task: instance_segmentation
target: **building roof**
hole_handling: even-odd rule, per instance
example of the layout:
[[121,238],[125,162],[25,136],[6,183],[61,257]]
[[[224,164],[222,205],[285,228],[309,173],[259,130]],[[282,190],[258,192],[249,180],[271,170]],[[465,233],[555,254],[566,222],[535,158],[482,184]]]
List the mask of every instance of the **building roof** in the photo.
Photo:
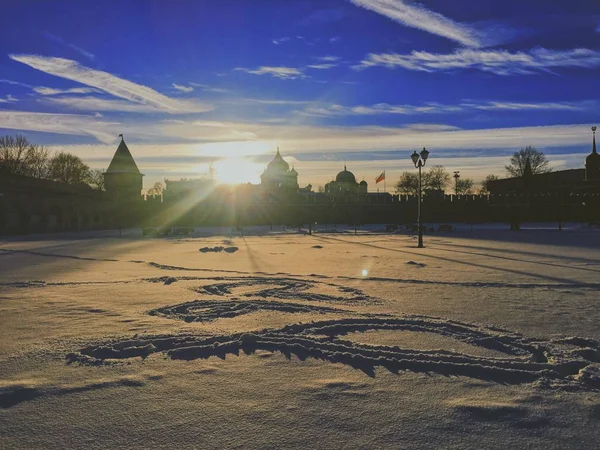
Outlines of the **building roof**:
[[122,139],[112,159],[106,172],[109,173],[128,173],[141,174],[123,138]]
[[354,174],[346,169],[346,165],[344,165],[344,170],[338,173],[336,177],[336,182],[343,182],[356,184],[356,180]]
[[[532,175],[529,181],[530,185],[528,186],[533,192],[548,193],[562,191],[570,191],[578,185],[582,183],[585,178],[585,169],[568,169],[566,170],[549,172],[545,173]],[[519,193],[525,188],[524,177],[515,177],[495,180],[488,183],[488,189],[491,194],[502,194]]]

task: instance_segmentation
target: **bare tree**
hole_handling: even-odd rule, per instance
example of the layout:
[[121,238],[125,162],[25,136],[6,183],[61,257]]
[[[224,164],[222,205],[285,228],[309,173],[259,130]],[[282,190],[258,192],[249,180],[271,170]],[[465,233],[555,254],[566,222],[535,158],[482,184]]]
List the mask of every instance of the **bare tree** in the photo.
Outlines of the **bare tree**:
[[481,182],[481,188],[479,192],[481,194],[489,194],[489,183],[498,180],[499,178],[498,176],[491,174],[487,175],[485,179]]
[[472,179],[468,178],[459,178],[456,183],[456,191],[457,195],[471,195],[473,192],[474,182]]
[[509,163],[505,168],[508,174],[513,177],[522,177],[525,171],[527,160],[529,160],[533,174],[538,174],[550,172],[549,161],[545,154],[532,146],[528,146],[515,153],[511,156]]
[[49,150],[42,146],[31,145],[26,153],[26,175],[35,178],[48,178],[50,155]]
[[3,173],[17,175],[26,175],[27,169],[27,150],[31,147],[31,143],[22,135],[18,135],[14,137],[10,136],[0,136],[0,173]]
[[104,171],[97,169],[93,169],[89,171],[89,175],[88,184],[96,190],[101,191],[105,191],[104,175]]
[[425,182],[424,190],[428,190],[443,191],[450,182],[451,178],[449,172],[446,171],[443,166],[437,165],[432,167],[424,174],[423,178]]
[[48,173],[49,151],[44,147],[31,144],[23,135],[18,135],[14,137],[10,136],[4,136],[0,137],[0,173],[27,176],[37,178],[47,178]]
[[401,194],[414,195],[418,195],[418,173],[410,171],[412,172],[403,172],[395,186],[397,193]]
[[70,184],[76,184],[87,183],[90,178],[90,169],[79,157],[65,152],[60,152],[51,158],[49,165],[49,178],[52,180]]
[[[422,191],[443,191],[450,181],[450,174],[441,166],[432,166],[429,170],[425,170],[422,175],[421,185]],[[395,186],[397,192],[403,194],[418,195],[418,186],[419,182],[418,177],[418,172],[414,171],[410,171],[406,172],[403,172],[399,180]]]

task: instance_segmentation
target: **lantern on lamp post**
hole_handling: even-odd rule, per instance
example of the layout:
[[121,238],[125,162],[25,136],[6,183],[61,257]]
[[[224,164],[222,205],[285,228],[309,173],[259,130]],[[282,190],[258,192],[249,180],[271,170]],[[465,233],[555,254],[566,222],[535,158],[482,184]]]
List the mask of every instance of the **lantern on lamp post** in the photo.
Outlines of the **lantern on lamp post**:
[[429,151],[424,147],[420,154],[415,151],[411,154],[411,159],[416,168],[418,168],[418,215],[417,219],[418,225],[418,248],[423,248],[423,231],[421,221],[421,214],[422,192],[422,167],[425,166],[427,160],[429,155]]

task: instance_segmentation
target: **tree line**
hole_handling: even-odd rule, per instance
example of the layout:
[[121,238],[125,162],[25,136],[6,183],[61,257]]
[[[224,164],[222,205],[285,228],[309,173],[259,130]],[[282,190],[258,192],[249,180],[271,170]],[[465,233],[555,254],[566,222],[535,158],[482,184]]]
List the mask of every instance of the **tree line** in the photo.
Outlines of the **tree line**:
[[[528,161],[533,175],[550,172],[549,161],[545,154],[534,147],[528,146],[516,152],[510,157],[509,164],[505,166],[506,174],[511,177],[523,177]],[[423,195],[438,193],[444,193],[445,189],[451,184],[451,175],[444,167],[438,165],[424,170],[422,174],[421,187]],[[457,195],[489,194],[489,183],[500,178],[490,173],[481,183],[481,187],[477,191],[473,179],[460,177],[456,180],[453,190]],[[398,194],[418,195],[418,173],[414,171],[407,171],[402,173],[395,187]]]
[[104,182],[103,171],[96,169],[92,169],[82,161],[80,157],[67,152],[57,152],[53,154],[46,147],[30,143],[27,138],[21,135],[11,136],[0,136],[0,176],[11,175],[17,175],[50,180],[74,185],[85,184],[97,190],[104,190]]

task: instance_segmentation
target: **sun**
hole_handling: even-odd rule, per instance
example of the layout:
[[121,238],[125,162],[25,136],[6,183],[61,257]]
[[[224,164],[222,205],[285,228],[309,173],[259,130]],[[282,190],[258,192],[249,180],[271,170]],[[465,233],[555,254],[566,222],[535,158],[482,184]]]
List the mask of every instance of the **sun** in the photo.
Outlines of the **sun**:
[[230,158],[219,160],[214,163],[214,174],[215,178],[219,183],[226,184],[236,184],[251,183],[256,184],[260,182],[260,175],[263,170],[263,165],[252,162],[245,158],[241,158]]

